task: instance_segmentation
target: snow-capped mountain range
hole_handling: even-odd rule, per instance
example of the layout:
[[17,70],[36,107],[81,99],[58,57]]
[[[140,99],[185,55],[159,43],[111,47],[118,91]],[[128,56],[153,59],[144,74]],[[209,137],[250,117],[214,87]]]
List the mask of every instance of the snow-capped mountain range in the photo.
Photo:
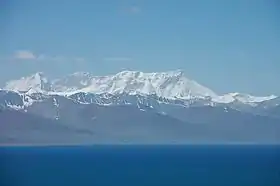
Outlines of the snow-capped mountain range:
[[12,80],[6,83],[6,86],[2,89],[7,90],[31,93],[43,93],[48,94],[69,95],[80,92],[99,94],[107,93],[112,95],[126,93],[130,95],[153,95],[170,99],[181,99],[185,100],[194,99],[206,99],[218,103],[231,103],[236,101],[248,104],[257,103],[277,98],[273,95],[264,97],[258,97],[246,94],[236,93],[231,93],[223,95],[220,95],[208,88],[186,77],[184,72],[180,70],[176,70],[176,71],[145,73],[137,71],[123,71],[114,75],[102,76],[95,76],[86,72],[79,72],[57,79],[52,80],[48,78],[41,72],[16,80]]
[[126,143],[178,143],[275,143],[280,144],[280,97],[273,96],[257,97],[245,94],[235,93],[220,95],[209,89],[186,77],[182,71],[175,71],[156,73],[146,73],[134,71],[124,71],[114,75],[102,76],[96,76],[83,72],[78,72],[59,79],[49,79],[41,72],[16,80],[9,81],[0,91],[0,144],[67,144]]

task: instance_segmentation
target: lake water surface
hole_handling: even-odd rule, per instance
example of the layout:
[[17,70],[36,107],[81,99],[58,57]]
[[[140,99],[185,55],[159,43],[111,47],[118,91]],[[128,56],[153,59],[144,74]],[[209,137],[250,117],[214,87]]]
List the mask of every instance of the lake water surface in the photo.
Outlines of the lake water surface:
[[199,186],[280,186],[280,146],[239,146],[235,145],[223,146],[214,145],[204,146],[200,145],[194,146],[131,146],[112,146],[108,146],[38,147],[0,147],[0,185],[3,186]]

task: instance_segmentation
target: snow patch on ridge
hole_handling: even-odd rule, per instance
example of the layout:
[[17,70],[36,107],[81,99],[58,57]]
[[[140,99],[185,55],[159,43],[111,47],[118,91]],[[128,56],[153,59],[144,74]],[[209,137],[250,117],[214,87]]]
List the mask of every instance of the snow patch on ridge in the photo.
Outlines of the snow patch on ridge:
[[235,93],[231,93],[220,96],[213,98],[213,101],[219,103],[230,103],[236,101],[238,101],[244,103],[257,103],[273,99],[277,97],[277,96],[274,95],[262,97],[258,97],[247,94]]
[[24,77],[18,80],[9,81],[4,88],[6,90],[10,90],[18,92],[23,92],[29,95],[36,93],[41,93],[47,95],[52,95],[69,96],[80,92],[91,93],[102,95],[111,94],[116,95],[125,93],[129,95],[154,95],[172,100],[189,100],[200,99],[217,103],[222,103],[241,102],[246,104],[257,103],[276,98],[274,95],[263,97],[257,97],[246,94],[236,93],[231,93],[223,95],[218,95],[210,89],[199,84],[195,81],[187,78],[182,70],[174,70],[176,71],[146,73],[138,71],[123,71],[113,75],[101,76],[95,76],[87,72],[78,72],[66,76],[62,78],[53,80],[51,81],[46,78],[42,72],[37,73],[28,77]]
[[42,72],[39,72],[27,77],[22,77],[22,78],[18,80],[14,80],[7,82],[5,87],[4,88],[5,90],[9,90],[22,92],[37,93],[41,93],[45,91],[51,91],[51,85],[47,79]]

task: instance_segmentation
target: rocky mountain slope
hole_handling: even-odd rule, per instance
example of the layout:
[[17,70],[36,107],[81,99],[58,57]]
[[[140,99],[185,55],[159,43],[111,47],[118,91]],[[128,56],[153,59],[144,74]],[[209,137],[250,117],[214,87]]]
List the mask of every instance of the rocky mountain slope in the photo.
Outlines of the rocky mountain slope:
[[0,91],[0,127],[1,133],[0,144],[36,143],[41,144],[56,143],[77,143],[81,144],[108,143],[208,143],[280,143],[280,137],[279,96],[255,97],[250,95],[235,93],[220,95],[190,79],[186,78],[182,71],[177,71],[157,73],[147,73],[132,71],[125,71],[114,75],[99,77],[86,73],[75,73],[60,79],[51,80],[40,73],[16,80],[10,81]]

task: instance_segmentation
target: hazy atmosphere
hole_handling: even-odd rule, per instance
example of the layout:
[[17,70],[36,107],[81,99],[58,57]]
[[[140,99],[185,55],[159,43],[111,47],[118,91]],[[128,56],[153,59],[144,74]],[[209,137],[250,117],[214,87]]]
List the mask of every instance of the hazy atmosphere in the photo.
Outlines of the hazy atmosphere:
[[34,0],[1,1],[0,22],[0,109],[0,144],[132,144],[271,144],[280,144],[280,87],[278,86],[280,77],[280,45],[279,2],[272,0],[234,0],[230,1],[220,0],[184,0],[170,1],[148,0],[135,1],[121,0],[90,0],[74,1]]
[[0,186],[169,186],[280,186],[280,16],[280,0],[0,0]]
[[108,0],[57,1],[51,0],[13,0],[7,1],[0,1],[0,72],[1,76],[0,85],[4,86],[7,80],[16,79],[41,71],[51,77],[61,77],[79,71],[85,71],[97,75],[110,75],[125,70],[133,70],[147,72],[158,72],[182,69],[187,77],[196,81],[214,90],[220,94],[232,92],[238,92],[252,94],[257,96],[280,95],[280,89],[277,85],[280,78],[280,38],[279,31],[280,3],[276,0],[245,0],[226,1],[222,0],[206,1],[179,0],[175,1],[145,0],[134,1],[124,0],[120,1]]

